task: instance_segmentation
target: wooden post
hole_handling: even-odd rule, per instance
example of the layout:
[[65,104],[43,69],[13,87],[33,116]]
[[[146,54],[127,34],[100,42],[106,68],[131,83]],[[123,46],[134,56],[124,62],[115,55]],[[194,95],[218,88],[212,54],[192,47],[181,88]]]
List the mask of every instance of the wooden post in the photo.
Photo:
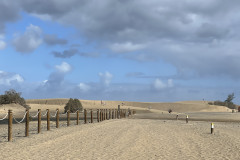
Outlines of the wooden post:
[[25,136],[28,137],[29,135],[29,111],[27,108],[26,113],[25,126]]
[[8,110],[8,140],[9,142],[12,141],[12,110]]
[[213,134],[214,130],[214,125],[215,124],[211,123],[211,134]]
[[106,112],[104,108],[103,110],[103,120],[107,119],[106,118]]
[[97,109],[97,122],[99,122],[99,109]]
[[57,111],[56,116],[56,128],[59,128],[59,109],[56,109],[56,113]]
[[117,110],[115,108],[114,113],[115,111],[115,120],[117,117]]
[[41,131],[41,109],[38,109],[38,113],[39,111],[38,116],[38,133],[42,132]]
[[68,110],[67,113],[67,126],[71,125],[70,124],[70,110]]
[[85,125],[87,122],[87,111],[88,110],[84,109],[84,121]]
[[100,111],[99,115],[100,114],[99,116],[100,122],[102,121],[102,110],[100,108],[99,112]]
[[101,121],[103,121],[103,109],[101,109]]
[[188,123],[188,115],[186,115],[186,123]]
[[50,128],[50,111],[51,110],[47,109],[47,129],[49,132]]
[[108,109],[106,109],[106,120],[108,120]]
[[91,109],[91,123],[93,123],[93,111]]
[[114,119],[114,109],[112,109],[112,119]]
[[111,109],[109,109],[109,121],[111,118]]
[[79,125],[79,109],[77,112],[77,125]]
[[120,119],[120,105],[118,105],[118,109],[117,114],[118,119]]

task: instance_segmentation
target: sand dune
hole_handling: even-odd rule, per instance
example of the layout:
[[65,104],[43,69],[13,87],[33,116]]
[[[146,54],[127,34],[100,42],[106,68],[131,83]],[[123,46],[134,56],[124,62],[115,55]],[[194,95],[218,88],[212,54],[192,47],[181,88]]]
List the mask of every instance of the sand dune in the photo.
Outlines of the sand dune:
[[[227,108],[222,106],[208,105],[208,101],[189,101],[170,103],[160,103],[142,102],[138,102],[118,101],[110,101],[90,100],[80,100],[84,108],[117,108],[118,105],[121,105],[123,108],[134,107],[137,109],[143,108],[144,109],[150,109],[148,108],[164,111],[168,111],[168,109],[172,109],[175,112],[224,112],[231,111]],[[58,105],[61,107],[65,105],[67,103],[68,99],[40,99],[38,100],[27,100],[27,103],[33,108],[35,108],[38,104],[42,106],[51,105]],[[52,106],[55,110],[57,106]]]
[[[120,105],[122,109],[128,109],[128,108],[137,110],[138,112],[142,112],[142,111],[146,112],[150,110],[151,112],[158,113],[167,113],[169,109],[173,109],[173,113],[177,113],[200,112],[231,112],[231,110],[225,107],[221,106],[210,105],[205,101],[187,101],[171,103],[161,103],[139,102],[117,101],[111,101],[91,100],[80,100],[84,108],[89,109],[99,109],[103,108],[110,109],[117,109],[117,106]],[[60,112],[63,112],[65,104],[67,103],[69,99],[37,99],[35,100],[26,100],[27,103],[31,108],[30,112],[34,113],[35,111],[36,113],[39,108],[43,111],[47,110],[45,109],[50,109],[51,112],[53,112],[57,109],[60,109]],[[12,109],[14,113],[15,114],[20,116],[24,114],[25,110],[25,108],[15,104],[9,104],[11,105],[6,105],[0,106],[0,118],[6,114],[8,110],[8,109]]]
[[43,132],[43,133],[36,135],[32,135],[28,138],[19,138],[13,142],[9,143],[2,143],[0,153],[2,159],[76,159],[126,159],[133,160],[137,159],[141,160],[150,159],[164,159],[168,160],[183,159],[189,159],[193,160],[200,159],[208,160],[215,159],[239,159],[240,139],[239,135],[240,127],[238,123],[231,123],[229,126],[224,123],[215,123],[215,135],[210,135],[210,123],[206,122],[192,122],[187,124],[183,121],[150,120],[128,119],[122,119],[120,120],[111,120],[93,124],[66,127]]
[[[165,159],[169,160],[180,159],[239,159],[240,139],[239,135],[240,127],[240,113],[231,113],[231,110],[220,106],[209,106],[205,101],[193,101],[170,103],[150,103],[114,101],[103,101],[103,105],[100,101],[81,100],[83,107],[88,109],[107,108],[112,108],[116,109],[119,104],[123,108],[129,108],[137,110],[135,118],[107,120],[100,123],[95,122],[92,124],[83,124],[83,112],[80,116],[81,120],[81,125],[77,126],[73,114],[70,127],[66,127],[66,120],[60,121],[60,128],[56,130],[54,119],[50,122],[51,127],[51,131],[46,131],[46,120],[42,120],[42,132],[37,135],[37,121],[32,120],[30,123],[30,137],[24,138],[24,124],[13,124],[13,142],[7,144],[7,124],[0,120],[0,141],[1,145],[0,156],[1,159],[94,159],[138,159],[142,160],[149,159]],[[62,113],[65,105],[69,99],[47,99],[43,100],[26,100],[31,108],[31,115],[35,114],[40,108],[44,112],[45,109],[50,109],[52,115],[58,107]],[[0,116],[6,114],[8,109],[13,109],[14,115],[22,116],[25,111],[23,107],[15,104],[5,105],[0,107]],[[214,135],[210,134],[210,123],[216,120]],[[189,116],[189,122],[187,125],[185,119],[187,113]],[[170,115],[167,111],[170,107],[173,111]],[[179,120],[176,120],[176,114],[179,114]]]

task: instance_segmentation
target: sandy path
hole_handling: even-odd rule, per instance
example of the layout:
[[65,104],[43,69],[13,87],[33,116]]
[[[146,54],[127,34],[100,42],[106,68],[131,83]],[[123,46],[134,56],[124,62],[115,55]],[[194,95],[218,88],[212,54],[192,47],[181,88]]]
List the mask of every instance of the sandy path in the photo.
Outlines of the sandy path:
[[146,120],[132,119],[122,119],[120,120],[111,120],[93,124],[65,127],[59,129],[55,129],[38,134],[32,135],[28,138],[18,138],[13,142],[10,143],[6,142],[0,143],[1,147],[0,154],[0,159],[144,159],[195,159],[239,159],[240,139],[238,135],[240,129],[240,125],[237,123],[225,123],[219,122],[215,124],[215,135],[210,135],[210,124],[207,122],[192,122],[187,124],[183,121]]

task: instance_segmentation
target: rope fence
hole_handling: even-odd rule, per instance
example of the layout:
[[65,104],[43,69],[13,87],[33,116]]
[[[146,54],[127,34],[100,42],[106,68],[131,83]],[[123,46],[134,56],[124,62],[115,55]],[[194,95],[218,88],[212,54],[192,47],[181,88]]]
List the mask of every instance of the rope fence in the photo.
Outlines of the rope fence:
[[8,115],[8,113],[3,117],[5,118],[0,119],[0,121],[2,121],[6,119]]
[[[24,113],[23,117],[19,122],[17,119],[15,114],[14,116],[12,110],[9,110],[7,114],[1,119],[0,118],[0,122],[6,119],[8,119],[8,141],[12,141],[12,136],[13,120],[18,124],[23,123],[25,119],[25,137],[29,137],[29,128],[30,118],[32,122],[33,121],[35,121],[32,119],[37,117],[38,126],[37,127],[37,132],[40,133],[41,131],[42,117],[46,116],[47,126],[47,131],[51,130],[50,129],[50,121],[55,121],[56,123],[56,128],[59,128],[59,123],[60,119],[62,121],[66,120],[67,122],[67,126],[70,126],[70,121],[74,114],[74,120],[76,120],[76,125],[79,125],[80,115],[80,113],[84,113],[82,115],[83,123],[85,124],[90,123],[94,123],[94,118],[98,123],[105,120],[116,119],[126,118],[130,116],[131,115],[132,116],[133,111],[129,109],[120,109],[120,105],[119,104],[118,109],[88,109],[81,110],[83,111],[78,110],[73,113],[70,113],[70,111],[68,111],[64,113],[59,114],[59,109],[57,109],[53,115],[51,114],[49,109],[48,108],[44,114],[41,113],[41,109],[38,109],[38,112],[34,115],[30,115],[28,110]],[[60,117],[61,114],[61,119]]]

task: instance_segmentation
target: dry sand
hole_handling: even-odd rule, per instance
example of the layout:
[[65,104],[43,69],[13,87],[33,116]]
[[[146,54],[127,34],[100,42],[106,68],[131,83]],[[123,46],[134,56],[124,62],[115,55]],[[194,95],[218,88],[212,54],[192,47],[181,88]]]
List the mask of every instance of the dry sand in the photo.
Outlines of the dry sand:
[[[42,132],[37,135],[37,121],[30,121],[30,137],[24,137],[24,124],[13,124],[13,142],[7,142],[7,126],[6,121],[0,121],[0,143],[1,147],[0,154],[0,159],[141,159],[170,159],[204,159],[239,159],[240,139],[240,113],[233,113],[225,107],[217,106],[210,106],[205,102],[199,101],[168,103],[145,103],[133,102],[111,101],[104,101],[105,105],[101,105],[101,101],[92,101],[82,100],[83,107],[91,109],[104,108],[112,108],[116,109],[118,104],[125,104],[121,107],[125,109],[130,108],[138,111],[134,118],[107,120],[97,124],[96,119],[93,124],[83,124],[82,113],[80,115],[81,125],[77,126],[73,120],[76,115],[72,115],[71,127],[66,127],[66,115],[62,115],[64,120],[60,122],[60,128],[56,130],[54,118],[52,118],[50,131],[46,131],[46,120],[42,120]],[[31,111],[30,115],[34,115],[38,109],[42,109],[43,114],[46,108],[52,110],[51,116],[58,107],[62,111],[67,99],[56,99],[54,100],[36,100],[28,101],[31,107]],[[0,107],[0,119],[6,114],[8,109],[13,109],[15,115],[21,118],[25,111],[23,107],[16,105],[8,105]],[[215,128],[214,135],[210,134],[210,123],[215,121]],[[172,114],[166,113],[170,106],[174,111]],[[189,122],[187,125],[184,118],[189,115]],[[176,120],[176,114],[179,114],[179,120]]]
[[187,124],[183,121],[159,120],[124,119],[123,119],[119,120],[110,120],[99,123],[78,126],[72,125],[69,127],[63,127],[49,131],[45,131],[40,134],[31,134],[29,138],[21,137],[15,138],[14,142],[9,143],[7,142],[1,143],[0,159],[87,159],[138,159],[142,160],[151,159],[167,159],[171,160],[176,159],[204,159],[239,159],[240,139],[239,135],[240,127],[239,123],[227,123],[219,122],[215,123],[215,134],[211,135],[210,132],[210,123],[206,122],[192,122]]

